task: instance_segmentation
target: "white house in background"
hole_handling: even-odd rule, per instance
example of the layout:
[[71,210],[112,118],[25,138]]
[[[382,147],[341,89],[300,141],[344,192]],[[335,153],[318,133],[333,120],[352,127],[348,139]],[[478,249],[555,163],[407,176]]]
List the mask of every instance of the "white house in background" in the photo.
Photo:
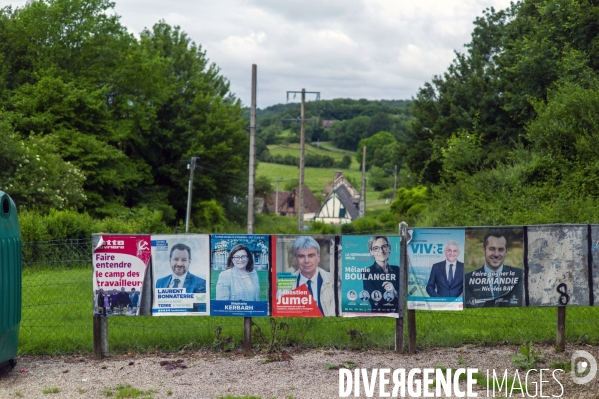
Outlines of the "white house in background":
[[343,224],[348,223],[359,217],[359,199],[357,200],[353,198],[346,186],[342,184],[340,184],[329,194],[320,208],[315,214],[313,220],[323,222],[329,224]]
[[337,189],[339,186],[344,185],[348,191],[351,197],[359,202],[360,196],[359,191],[355,188],[353,186],[345,176],[344,176],[342,171],[334,171],[334,179],[333,183],[327,183],[325,190],[323,193],[324,198],[327,198],[333,190]]

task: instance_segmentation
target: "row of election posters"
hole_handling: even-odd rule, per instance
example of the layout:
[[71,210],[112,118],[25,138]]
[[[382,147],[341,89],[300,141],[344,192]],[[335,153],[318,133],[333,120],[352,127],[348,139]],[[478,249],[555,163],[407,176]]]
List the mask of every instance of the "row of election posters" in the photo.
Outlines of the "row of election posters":
[[407,245],[409,267],[408,278],[408,309],[448,310],[460,310],[464,308],[522,306],[523,300],[523,228],[494,230],[472,229],[415,229],[411,231],[411,238]]
[[209,315],[257,317],[271,315],[281,317],[377,316],[398,317],[402,305],[400,287],[400,238],[396,236],[352,236],[342,237],[330,235],[313,236],[303,235],[204,235],[196,234],[174,235],[110,235],[96,234],[92,236],[93,260],[94,313],[101,315],[132,315],[149,314],[157,316]]
[[461,310],[465,308],[539,306],[598,305],[595,294],[599,287],[599,226],[583,225],[546,225],[534,226],[490,228],[444,229],[433,228],[409,230],[407,242],[408,280],[407,297],[408,309],[441,310]]
[[407,268],[407,293],[402,288],[401,239],[397,236],[270,235],[93,235],[93,261],[94,313],[102,315],[209,315],[257,317],[271,315],[278,317],[384,316],[400,317],[406,296],[408,309],[439,310],[461,310],[465,308],[543,306],[599,305],[596,296],[599,284],[599,225],[546,225],[540,226],[481,228],[426,228],[409,230],[405,241]]

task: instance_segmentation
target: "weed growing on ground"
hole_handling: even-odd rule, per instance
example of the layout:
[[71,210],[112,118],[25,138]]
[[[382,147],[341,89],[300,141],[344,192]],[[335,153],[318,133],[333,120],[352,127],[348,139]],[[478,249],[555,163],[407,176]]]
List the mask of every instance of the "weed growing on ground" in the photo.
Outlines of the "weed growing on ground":
[[569,361],[561,361],[557,362],[552,362],[550,363],[550,367],[555,370],[556,369],[560,369],[564,371],[566,373],[570,372],[572,368],[571,367],[571,362]]
[[116,387],[104,389],[103,394],[107,397],[113,397],[113,396],[117,399],[129,398],[152,399],[152,394],[158,392],[153,389],[145,390],[141,390],[133,387],[129,384],[121,384]]
[[57,387],[53,387],[49,388],[44,388],[42,391],[43,394],[58,393],[60,392],[60,389]]
[[530,342],[523,344],[519,350],[520,354],[515,355],[511,355],[513,366],[526,371],[532,369],[536,367],[538,363],[542,363],[545,361],[541,354],[540,350],[534,350],[532,346],[532,342],[528,341]]
[[355,329],[351,329],[346,333],[350,335],[350,347],[355,350],[363,350],[367,348],[368,347],[367,338],[366,334],[363,332]]
[[270,326],[270,333],[268,337],[263,332],[261,328],[257,324],[252,321],[252,326],[254,341],[264,353],[281,353],[284,347],[289,344],[289,338],[290,328],[289,324],[283,321],[279,321],[275,318],[269,318]]
[[219,399],[262,399],[261,397],[255,396],[234,396],[229,395],[225,396],[221,396],[217,398]]
[[216,330],[215,329],[216,336],[212,344],[212,349],[218,349],[226,351],[232,351],[235,347],[235,343],[232,336],[221,338],[221,334],[222,330],[221,326],[218,326]]
[[344,368],[349,369],[353,369],[357,367],[357,364],[351,361],[346,361],[341,364],[338,365],[332,364],[325,365],[327,370],[334,369],[339,369]]

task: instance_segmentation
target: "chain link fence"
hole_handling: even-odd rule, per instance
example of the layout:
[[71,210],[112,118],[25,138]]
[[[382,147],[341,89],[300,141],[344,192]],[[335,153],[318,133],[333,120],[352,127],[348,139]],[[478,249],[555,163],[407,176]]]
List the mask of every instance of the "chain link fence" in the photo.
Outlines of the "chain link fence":
[[[92,247],[89,239],[58,240],[23,243],[23,305],[19,349],[21,354],[56,354],[93,351]],[[459,346],[465,344],[492,344],[555,341],[557,312],[555,307],[547,308],[530,307],[520,308],[467,309],[459,312],[416,311],[418,347],[443,346]],[[243,337],[243,317],[149,317],[109,316],[109,344],[111,352],[130,352],[169,351],[207,347],[226,350],[239,346]],[[289,345],[308,347],[369,349],[393,349],[395,340],[395,318],[271,318],[254,318],[253,343],[258,348],[274,348]],[[568,341],[593,344],[599,342],[599,307],[568,307],[567,312],[566,335]]]

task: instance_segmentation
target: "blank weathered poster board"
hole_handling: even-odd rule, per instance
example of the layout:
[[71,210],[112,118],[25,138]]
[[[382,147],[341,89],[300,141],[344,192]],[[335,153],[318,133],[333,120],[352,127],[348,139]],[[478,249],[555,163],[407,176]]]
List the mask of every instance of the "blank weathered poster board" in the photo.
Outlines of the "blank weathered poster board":
[[592,257],[592,284],[593,290],[592,295],[594,300],[593,303],[594,306],[599,306],[599,244],[599,225],[590,225],[591,235],[591,241],[589,247]]
[[586,306],[590,304],[588,276],[588,225],[561,225],[559,226],[528,226],[527,231],[528,252],[527,256],[528,266],[528,290],[530,306]]

